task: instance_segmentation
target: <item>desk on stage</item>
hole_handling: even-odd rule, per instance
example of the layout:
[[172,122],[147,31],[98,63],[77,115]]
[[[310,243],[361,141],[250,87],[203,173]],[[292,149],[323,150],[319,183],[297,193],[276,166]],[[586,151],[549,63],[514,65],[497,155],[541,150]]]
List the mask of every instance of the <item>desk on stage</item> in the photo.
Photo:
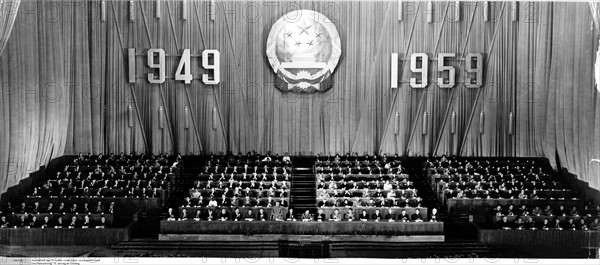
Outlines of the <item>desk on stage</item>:
[[132,227],[130,226],[123,228],[75,228],[71,229],[65,228],[58,229],[52,228],[0,228],[0,244],[13,245],[61,245],[66,246],[71,245],[75,246],[84,245],[109,245],[116,244],[121,241],[129,240]]
[[486,243],[493,246],[506,247],[548,248],[566,247],[573,248],[600,248],[600,231],[545,230],[507,230],[485,229],[480,229],[477,235],[478,241]]
[[392,240],[399,242],[416,241],[425,242],[444,241],[444,222],[391,222],[333,221],[317,222],[285,221],[281,222],[273,221],[189,221],[170,221],[162,220],[160,226],[160,240],[188,240],[245,241],[266,241],[289,240],[295,238],[303,238],[310,241],[332,240],[336,241],[368,241],[379,242]]

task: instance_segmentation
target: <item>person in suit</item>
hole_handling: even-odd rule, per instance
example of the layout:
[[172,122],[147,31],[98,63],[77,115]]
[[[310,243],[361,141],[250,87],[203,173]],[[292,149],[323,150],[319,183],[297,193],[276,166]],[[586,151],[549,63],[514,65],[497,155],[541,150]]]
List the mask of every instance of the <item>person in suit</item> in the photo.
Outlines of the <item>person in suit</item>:
[[366,210],[363,209],[360,215],[359,214],[359,219],[364,222],[368,221],[369,220],[369,216]]
[[423,222],[422,218],[421,217],[420,211],[419,209],[415,209],[415,213],[411,215],[411,221],[416,222]]
[[438,221],[437,210],[436,208],[433,208],[431,211],[430,219],[429,222],[436,222]]
[[96,226],[96,228],[108,228],[110,227],[106,220],[107,219],[103,216],[102,216],[99,222]]
[[564,228],[564,227],[559,218],[556,218],[554,224],[552,225],[552,229],[559,230],[563,230]]
[[373,214],[372,213],[371,219],[372,219],[376,222],[378,222],[383,219],[382,213],[381,215],[379,208],[378,210],[377,208]]
[[51,202],[47,205],[49,206],[45,209],[45,213],[49,213],[51,214],[56,210],[52,202]]
[[302,214],[301,219],[303,222],[307,222],[312,221],[312,215],[311,215],[309,210],[308,209]]
[[578,229],[577,228],[577,224],[575,223],[573,218],[569,218],[567,222],[564,226],[565,229],[574,230]]
[[296,221],[296,219],[294,213],[293,208],[289,208],[288,213],[286,215],[286,220],[289,221]]
[[508,230],[513,228],[513,224],[509,221],[507,216],[503,216],[501,220],[497,224],[498,229]]
[[204,220],[208,221],[212,221],[216,219],[216,213],[214,213],[213,209],[210,209],[210,207],[207,211],[206,215],[204,219]]
[[341,221],[342,218],[340,214],[339,213],[339,209],[336,208],[330,216],[329,220],[332,221]]
[[45,216],[40,226],[42,229],[51,227],[50,219],[49,216]]
[[234,211],[232,218],[233,221],[239,221],[243,220],[243,216],[239,208],[235,208]]
[[225,208],[221,208],[221,211],[219,215],[219,220],[222,221],[229,221],[230,219],[230,217],[228,213],[227,214],[227,209]]
[[167,213],[167,220],[170,221],[175,221],[176,219],[175,214],[173,210],[173,208],[168,208]]
[[285,215],[284,211],[279,202],[275,202],[275,206],[272,208],[271,217],[270,219],[274,221],[283,221],[285,216],[283,215]]
[[316,218],[317,223],[318,222],[322,222],[326,220],[326,217],[322,208],[319,208],[318,211]]
[[318,207],[321,208],[329,206],[327,202],[327,199],[325,198],[323,198],[322,201],[321,200],[318,204]]
[[255,201],[251,199],[248,195],[246,195],[244,201],[243,206],[246,207],[251,207],[256,206],[256,205]]
[[347,212],[344,215],[344,219],[348,221],[353,221],[355,219],[353,210],[351,209],[353,208],[348,208]]
[[68,226],[70,228],[79,228],[79,223],[76,216],[72,216],[71,221]]
[[181,216],[179,220],[184,221],[188,220],[190,218],[189,213],[188,213],[186,208],[183,208],[182,211]]
[[592,221],[589,225],[589,229],[593,231],[598,231],[600,228],[600,223],[599,218],[595,218],[594,221]]
[[579,217],[580,215],[580,214],[576,206],[573,206],[570,212],[570,216],[575,217]]
[[249,221],[254,221],[256,217],[253,211],[251,210],[253,209],[248,209],[248,210],[244,217],[244,220]]
[[2,216],[1,218],[0,216],[0,228],[8,228],[10,226],[10,222],[8,221],[6,216]]
[[102,214],[104,212],[104,208],[101,201],[98,201],[98,202],[95,208],[94,213],[98,214]]
[[259,208],[259,213],[258,211],[257,218],[261,221],[265,221],[269,219],[268,215],[267,214],[264,210],[263,208]]
[[402,222],[409,222],[410,220],[410,216],[407,214],[405,209],[402,209],[402,210],[399,216],[398,215],[398,220],[400,220]]
[[69,210],[69,213],[77,214],[78,212],[78,208],[76,203],[75,202]]
[[551,223],[550,225],[549,220],[550,219],[546,218],[538,225],[537,224],[537,229],[544,230],[549,230],[551,227]]
[[26,214],[28,211],[26,204],[24,203],[25,202],[21,203],[19,208],[18,213],[22,214]]
[[589,230],[589,229],[584,219],[582,217],[576,225],[576,229],[579,230],[585,231]]
[[20,227],[25,227],[29,225],[29,222],[27,222],[27,215],[23,214],[22,216],[21,214],[19,221],[17,222],[17,226]]
[[218,205],[218,204],[214,197],[211,196],[208,204],[208,207],[217,207]]
[[41,227],[41,225],[38,219],[37,220],[37,216],[32,216],[29,224],[29,227],[33,228],[37,228]]
[[388,208],[388,210],[385,215],[385,219],[389,222],[394,222],[396,221],[396,217],[391,208]]
[[41,209],[39,205],[39,201],[35,201],[37,202],[34,202],[34,205],[31,211],[34,214],[39,214],[41,211]]
[[63,218],[61,215],[57,220],[57,222],[55,226],[54,227],[55,229],[59,229],[64,227],[66,225],[63,222]]
[[84,217],[84,221],[82,225],[81,224],[81,228],[88,228],[92,227],[89,215],[87,215]]
[[560,216],[565,216],[567,215],[567,211],[565,209],[563,205],[560,205],[558,210],[555,213],[555,214],[557,217]]

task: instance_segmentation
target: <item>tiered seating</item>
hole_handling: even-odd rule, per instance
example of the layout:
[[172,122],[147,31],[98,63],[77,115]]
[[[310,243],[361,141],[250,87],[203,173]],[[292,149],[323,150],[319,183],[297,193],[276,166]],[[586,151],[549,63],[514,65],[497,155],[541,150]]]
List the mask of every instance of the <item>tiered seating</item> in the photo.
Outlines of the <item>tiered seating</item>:
[[164,154],[156,155],[136,155],[132,154],[127,156],[122,153],[118,155],[89,155],[85,156],[81,154],[74,160],[72,164],[65,167],[63,171],[57,172],[55,176],[49,177],[43,185],[35,188],[31,197],[59,197],[63,198],[76,197],[134,197],[139,198],[162,197],[170,177],[175,173],[177,157]]
[[586,205],[583,209],[579,209],[575,206],[569,209],[561,205],[558,209],[554,209],[549,205],[542,209],[538,206],[529,209],[526,205],[522,205],[518,208],[512,205],[505,207],[499,206],[488,211],[495,228],[507,230],[510,229],[524,230],[529,229],[534,230],[538,229],[545,230],[599,230],[599,220],[600,205],[592,208]]
[[35,188],[32,194],[25,196],[19,206],[14,206],[9,202],[4,206],[0,215],[5,216],[7,223],[19,225],[7,225],[6,227],[19,227],[23,224],[21,217],[28,224],[36,219],[30,227],[35,227],[47,217],[49,223],[71,222],[74,216],[76,220],[74,224],[85,223],[86,216],[94,223],[105,223],[101,225],[74,225],[74,227],[81,227],[112,226],[114,220],[119,219],[121,214],[128,215],[124,219],[130,219],[132,214],[140,207],[148,207],[142,200],[162,200],[166,195],[167,184],[176,170],[179,157],[165,154],[156,155],[126,155],[122,153],[118,155],[87,155],[79,154],[70,165],[65,166],[63,170],[51,175]]
[[202,170],[202,174],[186,177],[194,181],[177,212],[168,209],[167,220],[219,220],[226,221],[231,220],[235,221],[248,220],[284,220],[289,202],[289,193],[292,164],[289,156],[279,157],[252,155],[240,156],[210,156]]
[[[427,208],[421,207],[421,200],[407,174],[403,173],[402,162],[399,157],[376,156],[366,156],[362,157],[347,155],[343,157],[338,156],[318,157],[315,165],[317,184],[317,206],[321,209],[319,215],[324,214],[328,219],[337,220],[343,219],[348,220],[359,219],[364,221],[371,220],[377,221],[385,219],[387,221],[420,221],[427,220]],[[341,212],[335,207],[346,207]]]
[[521,159],[507,160],[470,159],[466,158],[456,159],[443,158],[432,160],[427,160],[426,165],[433,186],[443,201],[451,198],[480,199],[557,199],[564,200],[577,199],[577,193],[565,187],[563,183],[544,170],[532,160]]
[[500,159],[468,158],[450,159],[443,157],[439,159],[426,161],[426,166],[432,187],[437,191],[441,199],[451,207],[468,206],[470,212],[479,215],[484,212],[485,218],[475,217],[483,227],[490,227],[507,230],[598,230],[598,213],[600,206],[594,207],[585,204],[576,191],[569,189],[559,178],[554,176],[537,161],[533,159]]

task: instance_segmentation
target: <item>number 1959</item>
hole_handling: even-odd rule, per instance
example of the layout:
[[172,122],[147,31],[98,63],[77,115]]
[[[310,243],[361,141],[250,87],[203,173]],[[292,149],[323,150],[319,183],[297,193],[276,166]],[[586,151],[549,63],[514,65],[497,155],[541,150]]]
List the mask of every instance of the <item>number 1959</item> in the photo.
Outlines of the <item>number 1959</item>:
[[[162,49],[149,49],[147,52],[147,67],[154,69],[154,72],[148,73],[147,78],[148,82],[154,84],[161,84],[165,82],[166,76],[166,70],[165,51]],[[217,85],[220,81],[220,72],[219,68],[220,62],[220,55],[218,50],[204,50],[201,55],[202,63],[202,67],[207,70],[212,71],[212,78],[207,74],[202,74],[202,83],[209,85]],[[191,58],[190,49],[184,49],[177,67],[174,78],[175,80],[182,81],[186,84],[190,84],[193,79],[191,72]],[[130,48],[128,51],[129,77],[128,78],[129,83],[136,83],[136,58],[135,60],[136,52],[135,48]]]
[[[410,77],[409,81],[411,88],[426,88],[429,84],[429,66],[430,60],[428,54],[424,53],[413,53],[410,57],[410,70],[413,76]],[[464,83],[466,88],[478,88],[482,86],[483,80],[483,55],[480,53],[469,53],[464,57],[465,63],[464,69],[465,71]],[[458,60],[455,53],[439,53],[437,59],[437,68],[438,72],[437,85],[441,88],[453,88],[456,84],[456,68],[446,63],[450,60]],[[392,53],[391,60],[391,88],[398,88],[398,53]],[[413,77],[415,73],[418,77]]]

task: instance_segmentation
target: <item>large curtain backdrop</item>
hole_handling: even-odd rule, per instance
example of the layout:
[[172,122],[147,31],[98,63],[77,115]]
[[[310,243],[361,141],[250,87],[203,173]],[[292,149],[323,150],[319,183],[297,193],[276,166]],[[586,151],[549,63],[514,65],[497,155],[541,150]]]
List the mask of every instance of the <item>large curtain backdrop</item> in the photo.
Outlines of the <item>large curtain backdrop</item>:
[[0,1],[0,54],[2,54],[3,49],[7,42],[11,32],[16,16],[18,12],[18,9],[20,2],[19,0],[13,0],[9,1]]
[[[460,21],[455,21],[455,2],[435,2],[430,8],[426,2],[314,1],[292,2],[244,2],[216,1],[212,21],[210,1],[135,1],[131,7],[129,1],[106,1],[103,9],[100,1],[72,2],[22,2],[12,34],[0,58],[4,129],[0,148],[2,161],[24,165],[24,170],[34,169],[53,157],[81,152],[177,152],[188,154],[228,151],[237,152],[251,151],[300,154],[363,152],[394,153],[413,155],[510,156],[546,156],[553,162],[557,152],[563,165],[596,188],[600,187],[600,165],[589,164],[590,158],[600,157],[600,101],[594,85],[594,62],[598,44],[598,35],[588,3],[519,3],[517,13],[510,2],[490,2],[486,22],[483,3],[461,2]],[[342,57],[333,77],[333,88],[325,93],[301,94],[280,92],[274,86],[276,79],[265,56],[266,41],[271,25],[284,14],[299,9],[311,9],[326,15],[337,26],[342,42]],[[440,53],[456,53],[460,59],[468,53],[483,53],[484,85],[481,89],[467,88],[460,81],[453,89],[441,89],[433,82],[425,89],[412,89],[405,81],[396,89],[390,88],[390,53],[398,53],[404,58],[418,52],[427,53],[433,59]],[[189,86],[173,79],[181,51],[186,48],[199,55],[204,49],[218,49],[221,55],[221,83],[216,86],[205,85],[197,78]],[[150,84],[144,79],[149,70],[143,55],[150,48],[163,48],[167,55],[167,81],[162,85]],[[137,48],[137,83],[128,84],[127,48]],[[26,176],[23,171],[13,172],[4,165],[0,174],[4,190]],[[400,80],[407,81],[412,75],[405,59],[399,66]],[[453,61],[459,81],[464,80],[465,62]],[[195,79],[204,73],[198,58],[194,56],[192,69]],[[438,79],[436,63],[431,62],[429,81]],[[400,21],[398,13],[400,2],[404,12]],[[428,14],[432,14],[432,23],[427,22]]]

